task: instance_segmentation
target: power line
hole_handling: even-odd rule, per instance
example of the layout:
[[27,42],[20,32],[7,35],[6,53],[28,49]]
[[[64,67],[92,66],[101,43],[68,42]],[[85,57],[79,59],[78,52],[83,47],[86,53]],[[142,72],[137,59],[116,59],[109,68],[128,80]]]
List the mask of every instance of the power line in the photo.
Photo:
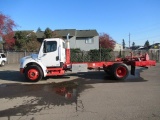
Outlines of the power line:
[[134,32],[133,31],[133,35],[141,34],[150,32],[151,30],[152,32],[156,30],[160,30],[160,27],[155,27],[157,28],[152,28],[140,31],[136,32],[138,31]]
[[[160,30],[160,25],[159,27],[160,23],[156,23],[158,24],[153,24],[155,25],[157,25],[151,28],[152,27],[148,27],[148,30],[147,27],[144,28],[140,30],[141,29],[139,29],[132,31],[132,35],[135,35],[147,33],[151,31],[158,30]],[[124,35],[124,37],[122,38],[128,37]],[[152,26],[153,26],[154,25],[152,25]],[[137,32],[134,32],[135,31]]]
[[160,38],[160,35],[155,35],[157,36],[146,37],[141,39],[137,39],[136,41],[144,40],[154,38]]
[[[140,32],[140,34],[144,32],[151,31],[155,30],[160,29],[160,23],[156,23],[149,26],[146,26],[141,28],[137,28],[137,29],[133,31],[136,31],[136,35],[138,33],[139,34]],[[133,33],[132,32],[132,34],[133,34]]]

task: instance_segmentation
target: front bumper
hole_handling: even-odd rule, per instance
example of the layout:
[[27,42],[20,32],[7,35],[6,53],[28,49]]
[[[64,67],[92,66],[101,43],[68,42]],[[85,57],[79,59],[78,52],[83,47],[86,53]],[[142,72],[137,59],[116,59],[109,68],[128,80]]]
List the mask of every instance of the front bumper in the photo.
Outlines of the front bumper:
[[20,73],[23,74],[24,72],[24,68],[20,68]]

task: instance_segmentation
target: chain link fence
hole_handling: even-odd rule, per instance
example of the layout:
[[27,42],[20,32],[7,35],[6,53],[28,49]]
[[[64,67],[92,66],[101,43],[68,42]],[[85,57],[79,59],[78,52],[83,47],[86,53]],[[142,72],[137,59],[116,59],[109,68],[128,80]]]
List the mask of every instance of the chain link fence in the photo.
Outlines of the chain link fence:
[[157,60],[155,61],[160,62],[160,50],[151,50],[145,51],[147,50],[142,50],[130,51],[132,50],[124,51],[111,51],[103,49],[99,50],[91,50],[87,52],[85,51],[79,51],[71,50],[71,62],[93,62],[97,61],[95,62],[106,61],[113,61],[118,57],[123,57],[130,56],[132,51],[134,56],[139,56],[143,54],[148,53],[150,57],[151,60]]
[[85,51],[75,50],[71,50],[71,62],[90,62],[97,61],[95,62],[104,61],[109,61],[112,57],[110,53],[112,53],[108,50],[102,49],[100,50],[95,50]]

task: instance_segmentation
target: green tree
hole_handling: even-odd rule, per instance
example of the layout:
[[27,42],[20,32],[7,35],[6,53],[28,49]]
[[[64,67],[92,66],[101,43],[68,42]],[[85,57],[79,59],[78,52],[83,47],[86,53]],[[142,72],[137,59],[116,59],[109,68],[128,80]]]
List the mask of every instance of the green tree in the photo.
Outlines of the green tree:
[[53,36],[53,32],[50,28],[46,28],[44,32],[44,38],[52,38]]
[[40,44],[37,40],[36,34],[33,32],[32,32],[27,36],[26,49],[28,51],[38,51],[40,46]]
[[132,47],[132,50],[136,49],[135,42],[133,42],[132,45],[131,49]]
[[145,48],[149,48],[150,44],[148,40],[147,40],[144,45]]
[[124,38],[122,41],[123,50],[124,48],[125,50],[125,44],[126,46]]
[[135,47],[135,42],[133,42],[132,45],[132,47]]
[[30,31],[19,31],[15,33],[15,40],[16,38],[15,43],[15,48],[14,46],[15,50],[20,50],[20,51],[24,50],[29,51],[38,51],[38,50],[40,46],[40,44],[37,40],[36,34],[34,32]]
[[25,48],[26,44],[25,43],[26,39],[25,35],[26,37],[26,32],[18,31],[15,33],[15,37],[16,41],[15,39],[15,45],[14,49],[17,50],[23,50]]

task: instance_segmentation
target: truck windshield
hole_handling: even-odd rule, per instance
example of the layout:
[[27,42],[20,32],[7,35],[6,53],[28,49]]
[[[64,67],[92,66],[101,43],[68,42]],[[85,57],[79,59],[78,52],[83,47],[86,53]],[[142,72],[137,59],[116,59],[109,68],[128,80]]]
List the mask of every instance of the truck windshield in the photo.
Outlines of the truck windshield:
[[44,47],[43,51],[45,52],[46,50],[47,54],[49,52],[53,52],[57,50],[57,42],[55,41],[47,41],[45,46]]

